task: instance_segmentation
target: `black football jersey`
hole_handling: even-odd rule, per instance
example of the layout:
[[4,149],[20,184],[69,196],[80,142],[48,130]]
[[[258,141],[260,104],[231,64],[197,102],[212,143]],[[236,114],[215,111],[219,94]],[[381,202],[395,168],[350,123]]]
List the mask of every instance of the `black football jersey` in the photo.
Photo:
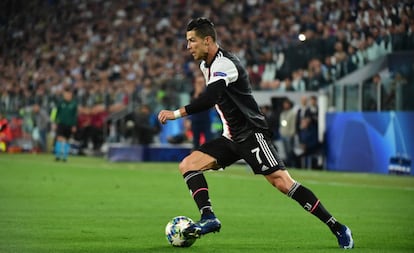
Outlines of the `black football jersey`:
[[231,140],[238,142],[244,141],[249,135],[258,130],[268,134],[268,126],[264,116],[261,112],[257,103],[253,97],[249,77],[247,72],[237,57],[230,53],[220,48],[210,65],[207,65],[205,61],[200,62],[200,68],[205,78],[207,86],[221,79],[225,80],[226,87],[221,97],[217,99],[215,107],[220,116],[223,126],[223,136]]

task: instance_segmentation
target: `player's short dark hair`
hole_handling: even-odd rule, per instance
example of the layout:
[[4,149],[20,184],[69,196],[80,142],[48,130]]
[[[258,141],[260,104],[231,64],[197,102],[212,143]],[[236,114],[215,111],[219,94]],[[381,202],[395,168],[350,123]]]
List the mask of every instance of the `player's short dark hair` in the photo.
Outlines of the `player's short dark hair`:
[[203,38],[210,36],[212,37],[213,41],[216,41],[217,36],[216,31],[214,25],[209,19],[202,17],[194,19],[193,19],[188,23],[187,27],[187,31],[192,31],[194,30],[197,36]]
[[65,92],[72,92],[72,88],[68,85],[64,87],[63,90]]

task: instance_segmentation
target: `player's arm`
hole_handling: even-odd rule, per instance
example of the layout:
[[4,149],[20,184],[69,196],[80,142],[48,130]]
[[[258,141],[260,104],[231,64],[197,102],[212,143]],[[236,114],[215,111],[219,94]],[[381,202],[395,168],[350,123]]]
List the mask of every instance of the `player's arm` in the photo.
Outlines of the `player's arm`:
[[184,107],[182,107],[174,111],[168,110],[161,110],[158,115],[158,119],[161,124],[165,124],[167,121],[168,120],[174,120],[178,118],[183,117],[188,115],[186,112]]
[[226,87],[226,82],[222,78],[218,80],[209,84],[204,92],[198,97],[189,104],[174,111],[164,110],[160,111],[158,118],[161,123],[165,124],[167,120],[172,120],[189,115],[209,109],[214,106],[219,98],[223,93]]

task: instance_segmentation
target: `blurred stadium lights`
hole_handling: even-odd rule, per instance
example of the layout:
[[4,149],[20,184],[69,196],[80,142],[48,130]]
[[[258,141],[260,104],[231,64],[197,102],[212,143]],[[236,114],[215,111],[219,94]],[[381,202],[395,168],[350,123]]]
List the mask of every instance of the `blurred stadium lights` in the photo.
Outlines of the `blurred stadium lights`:
[[303,42],[304,41],[306,40],[306,35],[302,33],[301,32],[298,36],[298,39]]

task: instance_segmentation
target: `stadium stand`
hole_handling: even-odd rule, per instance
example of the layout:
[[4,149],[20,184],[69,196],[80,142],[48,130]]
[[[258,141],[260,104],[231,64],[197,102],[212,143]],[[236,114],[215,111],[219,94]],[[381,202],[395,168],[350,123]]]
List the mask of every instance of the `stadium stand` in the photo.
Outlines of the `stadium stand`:
[[[220,45],[236,53],[249,69],[253,87],[258,92],[269,91],[284,94],[291,92],[316,92],[383,56],[393,52],[414,50],[414,2],[407,0],[400,1],[350,0],[338,2],[325,0],[309,1],[305,0],[299,1],[288,0],[278,1],[253,0],[247,1],[216,1],[212,0],[194,1],[144,1],[124,0],[116,1],[104,0],[78,1],[60,0],[8,0],[0,2],[0,111],[12,122],[20,122],[22,110],[37,103],[50,113],[65,86],[71,86],[75,91],[82,112],[89,111],[90,117],[106,115],[100,126],[106,141],[127,142],[126,118],[139,106],[146,105],[155,113],[162,108],[174,108],[188,101],[194,71],[198,71],[196,65],[187,53],[184,31],[185,21],[197,16],[207,16],[214,21],[219,33]],[[32,135],[22,121],[21,131],[12,138],[28,141]],[[230,37],[230,34],[238,34],[237,38]]]

